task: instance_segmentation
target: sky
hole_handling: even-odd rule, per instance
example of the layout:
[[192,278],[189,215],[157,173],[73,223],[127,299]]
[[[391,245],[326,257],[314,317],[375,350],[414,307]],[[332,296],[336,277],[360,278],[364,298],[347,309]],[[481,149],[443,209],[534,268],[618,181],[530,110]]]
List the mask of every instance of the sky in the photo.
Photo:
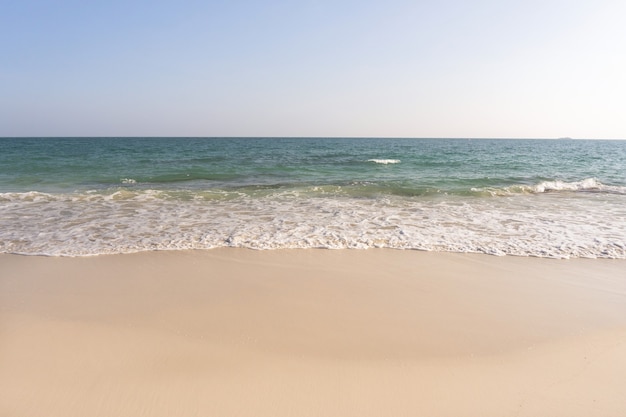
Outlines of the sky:
[[513,0],[410,0],[201,1],[135,0],[0,0],[0,136],[261,136],[555,138],[560,137],[626,139],[626,2],[622,0]]

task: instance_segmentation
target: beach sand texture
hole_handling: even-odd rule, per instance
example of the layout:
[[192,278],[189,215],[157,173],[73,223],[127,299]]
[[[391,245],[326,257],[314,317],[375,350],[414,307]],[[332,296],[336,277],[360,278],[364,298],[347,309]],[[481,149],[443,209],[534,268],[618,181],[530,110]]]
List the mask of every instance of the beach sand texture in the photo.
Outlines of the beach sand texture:
[[119,416],[569,416],[618,416],[626,414],[626,262],[622,260],[563,260],[390,250],[275,250],[218,249],[192,252],[157,252],[77,258],[0,255],[0,416]]

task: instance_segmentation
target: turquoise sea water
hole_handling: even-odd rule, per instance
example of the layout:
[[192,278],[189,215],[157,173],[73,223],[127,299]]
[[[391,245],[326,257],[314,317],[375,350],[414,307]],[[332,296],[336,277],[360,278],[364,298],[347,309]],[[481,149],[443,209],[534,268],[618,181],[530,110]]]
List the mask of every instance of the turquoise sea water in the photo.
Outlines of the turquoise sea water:
[[0,253],[41,254],[56,256],[71,256],[158,250],[199,249],[229,246],[263,249],[286,248],[367,248],[376,247],[553,257],[591,257],[626,258],[626,141],[549,140],[253,138],[0,138]]

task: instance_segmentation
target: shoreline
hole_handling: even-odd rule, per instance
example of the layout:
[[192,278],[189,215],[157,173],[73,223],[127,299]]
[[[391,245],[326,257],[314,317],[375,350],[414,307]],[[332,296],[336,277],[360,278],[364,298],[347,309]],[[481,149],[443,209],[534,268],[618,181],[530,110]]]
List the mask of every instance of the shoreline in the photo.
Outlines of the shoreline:
[[302,249],[262,251],[224,248],[201,251],[169,251],[73,258],[12,255],[0,255],[0,393],[0,414],[26,416],[135,415],[350,416],[354,415],[551,416],[616,415],[626,407],[624,398],[626,366],[626,260],[576,259],[568,260],[382,249],[360,250],[324,250]]

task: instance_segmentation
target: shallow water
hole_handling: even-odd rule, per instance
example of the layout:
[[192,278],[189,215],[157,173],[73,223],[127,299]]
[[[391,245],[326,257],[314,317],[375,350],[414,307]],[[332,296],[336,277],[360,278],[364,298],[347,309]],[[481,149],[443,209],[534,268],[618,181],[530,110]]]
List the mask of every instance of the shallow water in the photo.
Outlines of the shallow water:
[[544,140],[246,138],[0,138],[0,252],[71,256],[156,250],[196,249],[229,246],[263,249],[286,248],[363,248],[378,247],[568,258],[573,257],[626,258],[626,141]]

